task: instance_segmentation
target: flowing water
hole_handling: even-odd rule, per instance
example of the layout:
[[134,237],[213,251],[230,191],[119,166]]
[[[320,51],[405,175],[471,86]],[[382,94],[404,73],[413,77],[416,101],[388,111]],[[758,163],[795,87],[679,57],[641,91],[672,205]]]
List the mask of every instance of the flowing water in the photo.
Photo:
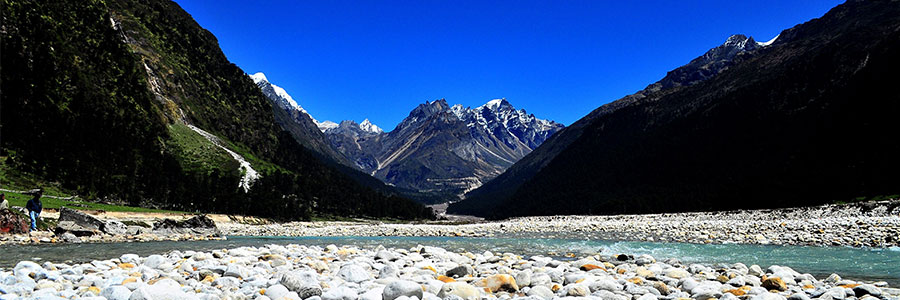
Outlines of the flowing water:
[[422,245],[441,247],[451,251],[490,252],[499,253],[508,252],[525,255],[543,255],[566,259],[566,254],[573,253],[579,256],[599,253],[608,255],[622,253],[638,255],[648,254],[659,260],[675,258],[685,264],[698,263],[717,265],[734,263],[757,264],[765,268],[770,265],[789,266],[802,273],[810,273],[820,279],[834,272],[845,278],[870,281],[886,281],[893,287],[900,287],[900,248],[867,249],[840,247],[784,246],[726,244],[708,245],[676,243],[517,237],[494,238],[428,237],[230,237],[226,240],[217,241],[165,242],[4,246],[0,247],[0,268],[8,268],[23,260],[63,262],[87,262],[93,260],[116,258],[125,253],[132,253],[144,256],[175,250],[205,251],[246,246],[259,246],[268,244],[335,245],[353,245],[365,248],[373,248],[380,244],[386,247],[407,248]]

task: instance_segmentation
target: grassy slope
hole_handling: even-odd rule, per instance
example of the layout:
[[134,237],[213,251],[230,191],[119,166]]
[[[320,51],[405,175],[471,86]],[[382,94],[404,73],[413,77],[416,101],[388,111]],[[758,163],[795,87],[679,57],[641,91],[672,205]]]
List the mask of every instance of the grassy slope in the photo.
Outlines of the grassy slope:
[[[148,212],[161,213],[184,213],[186,212],[146,208],[117,205],[103,204],[99,203],[75,200],[75,201],[43,197],[41,200],[44,209],[58,209],[64,206],[68,208],[80,210],[100,210],[110,212],[131,212],[144,213]],[[31,195],[22,194],[10,192],[4,192],[8,201],[11,206],[18,206],[25,207],[27,201],[31,199]]]
[[168,126],[170,139],[167,143],[168,148],[177,158],[187,171],[202,173],[207,174],[215,169],[226,171],[237,171],[239,164],[228,153],[188,127],[180,124],[173,124]]

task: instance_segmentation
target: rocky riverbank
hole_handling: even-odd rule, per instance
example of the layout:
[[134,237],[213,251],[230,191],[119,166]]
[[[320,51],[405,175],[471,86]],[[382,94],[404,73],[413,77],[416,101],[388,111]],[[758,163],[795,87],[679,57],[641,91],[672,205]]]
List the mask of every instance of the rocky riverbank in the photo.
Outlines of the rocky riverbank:
[[[210,215],[198,224],[206,227],[202,230],[196,227],[177,229],[178,224],[195,224],[186,220],[195,217],[136,213],[103,213],[103,218],[69,210],[62,210],[51,217],[58,221],[57,230],[14,235],[0,234],[0,245],[14,243],[101,242],[217,239],[226,236],[408,236],[479,237],[531,237],[651,241],[701,243],[721,243],[869,247],[900,247],[900,200],[888,201],[782,209],[635,215],[526,217],[493,222],[468,222],[387,223],[374,221],[337,222],[302,222],[274,223],[257,218],[217,215]],[[77,215],[78,224],[65,223],[73,215]],[[88,226],[87,232],[71,225]]]
[[11,270],[0,270],[0,299],[30,298],[35,299],[108,299],[112,300],[163,299],[242,299],[371,300],[467,300],[519,298],[533,300],[565,299],[626,300],[685,299],[775,300],[836,299],[900,299],[900,289],[890,288],[886,282],[861,282],[844,279],[836,274],[822,278],[800,273],[788,267],[734,264],[714,267],[697,264],[686,265],[674,259],[659,261],[648,255],[634,256],[623,254],[604,255],[598,254],[562,261],[543,256],[523,257],[513,253],[457,253],[434,247],[419,246],[408,249],[361,249],[356,247],[280,245],[269,245],[262,247],[247,247],[209,252],[177,251],[145,257],[129,254],[114,259],[75,265],[22,261]]
[[55,224],[52,231],[40,230],[27,232],[27,220],[18,216],[17,227],[23,227],[25,233],[13,234],[0,234],[0,245],[13,243],[18,244],[64,243],[99,242],[138,242],[172,240],[174,241],[224,239],[213,220],[205,215],[194,216],[184,219],[161,218],[151,222],[129,220],[125,222],[114,218],[102,219],[86,213],[64,207],[60,209],[53,220]]
[[219,224],[225,235],[268,236],[452,236],[477,237],[506,236],[553,237],[680,242],[836,246],[869,247],[885,247],[900,246],[900,201],[886,201],[785,209],[634,215],[592,216],[558,216],[517,218],[503,221],[462,224],[393,224],[374,222],[298,222],[265,225]]

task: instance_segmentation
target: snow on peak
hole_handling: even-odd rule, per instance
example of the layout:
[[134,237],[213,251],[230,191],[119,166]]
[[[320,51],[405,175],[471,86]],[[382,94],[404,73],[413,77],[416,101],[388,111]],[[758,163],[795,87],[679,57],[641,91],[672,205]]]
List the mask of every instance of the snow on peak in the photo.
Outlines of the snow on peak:
[[777,35],[773,38],[770,40],[766,42],[757,42],[758,45],[763,47],[771,45],[773,43],[779,38],[780,34],[778,35]]
[[260,72],[257,72],[257,73],[250,75],[249,75],[254,82],[255,83],[259,84],[261,82],[268,82],[268,81],[264,73]]
[[284,89],[268,81],[268,80],[264,73],[258,72],[254,74],[249,76],[256,84],[262,88],[265,84],[272,88],[276,95],[282,99],[282,105],[286,104],[293,108],[307,114],[309,113],[299,105],[297,101],[292,98]]
[[[736,34],[729,37],[726,41],[723,46],[733,46],[742,49],[746,49],[748,46],[748,44],[753,45],[757,44],[752,37],[748,37],[742,34]],[[751,48],[752,50],[752,45]]]
[[326,120],[322,122],[316,121],[318,120],[313,119],[320,131],[324,132],[330,129],[333,129],[339,127],[339,124],[332,121]]
[[271,83],[272,88],[273,88],[277,95],[287,100],[290,105],[297,109],[301,111],[306,112],[284,89],[276,85],[272,84]]
[[509,104],[504,97],[500,99],[494,99],[489,101],[484,105],[481,107],[485,107],[492,110],[496,110],[504,104],[504,103]]
[[364,131],[374,133],[382,133],[383,131],[382,129],[372,123],[371,123],[369,119],[365,119],[362,123],[359,124],[359,128]]

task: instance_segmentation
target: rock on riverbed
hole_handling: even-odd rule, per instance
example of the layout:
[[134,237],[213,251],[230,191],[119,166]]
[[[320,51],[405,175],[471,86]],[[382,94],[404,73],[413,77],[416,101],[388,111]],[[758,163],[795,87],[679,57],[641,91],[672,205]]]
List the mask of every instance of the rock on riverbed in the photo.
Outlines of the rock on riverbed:
[[819,279],[783,266],[747,266],[739,263],[717,268],[699,264],[683,265],[675,260],[660,262],[649,256],[618,255],[614,256],[594,255],[563,261],[541,256],[524,257],[509,253],[456,253],[433,247],[419,246],[408,249],[362,249],[354,247],[282,245],[269,245],[259,248],[247,247],[209,252],[177,251],[146,257],[128,254],[115,259],[74,265],[21,261],[11,270],[0,270],[0,299],[196,299],[227,299],[386,300],[466,300],[519,298],[533,300],[566,299],[612,300],[697,299],[792,300],[815,299],[829,300],[880,299],[900,299],[900,290],[888,287],[884,282],[859,282],[843,279],[837,275]]

